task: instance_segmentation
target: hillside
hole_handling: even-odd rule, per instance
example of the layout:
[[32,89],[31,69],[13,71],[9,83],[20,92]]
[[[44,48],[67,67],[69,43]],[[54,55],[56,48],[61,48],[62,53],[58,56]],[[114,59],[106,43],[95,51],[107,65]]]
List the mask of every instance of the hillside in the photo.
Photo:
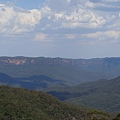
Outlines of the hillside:
[[109,112],[120,112],[120,77],[115,78],[110,80],[102,80],[91,82],[85,83],[75,86],[70,87],[54,88],[56,87],[47,90],[47,92],[55,96],[61,100],[74,103],[78,105],[80,105],[82,104],[86,106],[92,107],[94,108],[103,110]]
[[86,110],[87,109],[79,108],[69,104],[63,103],[50,95],[47,94],[42,92],[39,92],[31,90],[17,88],[13,88],[5,86],[0,86],[0,119],[3,120],[24,120],[94,120],[92,119],[99,120],[111,120],[111,117],[107,114],[103,112]]
[[58,58],[54,58],[36,57],[37,58],[31,57],[0,57],[0,72],[5,73],[11,76],[16,78],[21,77],[28,77],[36,75],[36,76],[43,75],[51,78],[57,80],[63,80],[62,83],[68,85],[76,85],[84,82],[93,81],[105,78],[105,79],[109,79],[120,75],[120,58],[102,58],[84,59],[74,59]]
[[62,80],[56,80],[51,78],[47,76],[42,75],[36,76],[35,75],[33,76],[28,77],[14,78],[4,73],[0,73],[0,85],[7,85],[17,87],[25,88],[35,90],[39,90],[44,88],[48,88],[52,86],[64,86],[64,84],[62,84]]

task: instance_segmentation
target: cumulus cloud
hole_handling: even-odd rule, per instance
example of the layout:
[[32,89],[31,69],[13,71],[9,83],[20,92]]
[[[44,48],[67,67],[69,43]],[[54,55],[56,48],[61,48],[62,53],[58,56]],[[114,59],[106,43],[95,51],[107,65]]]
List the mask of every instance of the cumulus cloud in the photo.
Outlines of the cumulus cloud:
[[41,14],[40,11],[36,10],[37,9],[29,10],[26,12],[17,10],[17,12],[14,8],[14,7],[9,6],[2,4],[0,4],[0,24],[1,24],[0,28],[0,32],[2,33],[13,34],[20,33],[32,30],[35,26],[37,24],[38,24],[41,18]]
[[63,27],[67,27],[68,29],[68,27],[75,28],[81,27],[88,28],[98,28],[104,25],[106,21],[105,20],[103,17],[96,14],[91,11],[79,8],[77,9],[69,15],[65,15],[65,21],[66,22],[62,23]]
[[[17,10],[13,7],[2,4],[0,4],[0,16],[1,14],[0,22],[1,26],[0,29],[2,33],[6,32],[6,31],[10,33],[18,33],[30,31],[33,30],[37,25],[40,27],[37,27],[37,32],[44,30],[47,30],[47,32],[49,28],[51,30],[62,29],[80,29],[84,28],[89,29],[102,29],[106,27],[107,28],[119,25],[120,23],[118,20],[120,15],[119,16],[120,13],[119,12],[115,13],[105,13],[101,10],[103,10],[103,5],[106,9],[106,5],[105,2],[110,2],[106,0],[105,1],[99,0],[96,3],[95,0],[63,0],[59,1],[53,0],[47,0],[45,4],[40,10],[35,9],[24,11],[26,10],[17,9]],[[94,9],[96,9],[97,10],[99,7],[100,11],[95,11]],[[111,2],[116,2],[113,0],[111,0]],[[117,21],[116,22],[116,23],[113,22]]]
[[[113,20],[115,23],[114,19],[119,18],[119,12],[120,8],[115,6],[115,7],[108,4],[105,4],[105,2],[98,0],[97,2],[94,0],[63,0],[59,2],[55,0],[49,0],[41,11],[43,18],[46,22],[46,28],[44,23],[44,28],[48,29],[49,28],[56,28],[54,29],[61,28],[89,28],[93,29],[98,28],[102,28],[106,26],[109,26],[112,22]],[[109,3],[110,2],[106,0],[106,2],[107,2]],[[111,0],[111,1],[112,3],[115,2]],[[111,11],[115,11],[113,12],[111,13]],[[57,4],[58,4],[60,5],[58,6]],[[112,6],[112,10],[111,8]],[[109,11],[110,13],[108,13]],[[49,23],[50,21],[50,25]],[[60,6],[60,9],[59,7]]]

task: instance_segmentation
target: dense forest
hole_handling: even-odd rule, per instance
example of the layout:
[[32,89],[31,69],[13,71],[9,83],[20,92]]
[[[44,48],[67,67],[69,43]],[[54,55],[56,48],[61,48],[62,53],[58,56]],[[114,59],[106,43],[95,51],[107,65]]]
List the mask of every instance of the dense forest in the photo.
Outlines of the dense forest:
[[[30,90],[18,88],[14,88],[6,86],[0,86],[0,120],[110,120],[114,119],[112,117],[114,116],[111,116],[107,113],[94,110],[88,109],[81,107],[77,107],[70,104],[64,103],[58,100],[50,95],[46,94],[46,93]],[[118,114],[116,118],[113,120],[118,120],[120,119],[119,114]]]
[[52,87],[48,89],[45,91],[54,96],[55,96],[59,99],[64,101],[71,102],[77,105],[81,105],[88,106],[94,108],[103,110],[109,112],[116,112],[116,113],[120,111],[120,77],[116,77],[116,78],[110,80],[106,80],[104,79],[92,82],[83,83],[75,86],[72,86]]

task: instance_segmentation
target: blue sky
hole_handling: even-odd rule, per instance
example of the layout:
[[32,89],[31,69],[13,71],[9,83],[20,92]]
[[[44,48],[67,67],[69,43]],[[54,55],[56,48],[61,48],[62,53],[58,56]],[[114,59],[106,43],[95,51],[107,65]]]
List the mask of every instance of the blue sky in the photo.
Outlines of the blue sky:
[[1,0],[0,3],[0,56],[32,56],[36,57],[40,56],[51,57],[77,58],[81,58],[112,57],[120,57],[120,0],[60,0],[59,1],[55,0]]

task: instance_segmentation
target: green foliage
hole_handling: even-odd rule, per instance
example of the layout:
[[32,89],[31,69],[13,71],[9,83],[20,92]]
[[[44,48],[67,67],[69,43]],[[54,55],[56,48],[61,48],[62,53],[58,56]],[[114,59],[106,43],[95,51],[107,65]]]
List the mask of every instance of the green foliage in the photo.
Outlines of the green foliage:
[[117,77],[117,78],[110,80],[102,80],[91,82],[81,84],[76,86],[68,87],[57,88],[53,88],[46,90],[49,93],[55,96],[60,99],[65,101],[74,103],[75,104],[79,105],[84,104],[82,105],[87,106],[93,108],[98,109],[109,112],[119,112],[120,110],[120,77]]
[[102,112],[94,111],[89,111],[89,110],[74,106],[69,104],[63,103],[50,95],[47,94],[42,92],[39,92],[31,90],[17,88],[13,88],[6,86],[1,86],[0,89],[0,120],[109,120],[111,119],[108,114]]

